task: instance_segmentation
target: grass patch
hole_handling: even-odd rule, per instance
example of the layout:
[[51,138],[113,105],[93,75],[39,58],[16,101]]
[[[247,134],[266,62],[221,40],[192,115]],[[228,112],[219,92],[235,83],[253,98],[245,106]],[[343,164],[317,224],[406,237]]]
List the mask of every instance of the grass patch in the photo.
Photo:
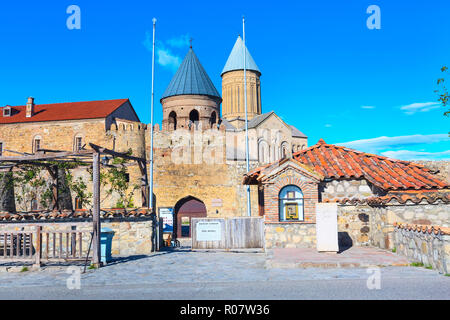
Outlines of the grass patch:
[[432,266],[430,265],[425,266],[426,269],[432,269]]
[[90,270],[95,269],[97,268],[93,265],[95,264],[91,264],[88,268]]
[[450,277],[450,273],[446,273],[448,274],[444,274],[444,276]]
[[422,267],[425,265],[423,263],[419,262],[415,262],[411,263],[411,266],[416,267]]
[[26,267],[24,266],[21,270],[20,272],[25,272],[29,271],[28,267]]
[[392,250],[393,253],[396,253],[396,249],[395,246]]

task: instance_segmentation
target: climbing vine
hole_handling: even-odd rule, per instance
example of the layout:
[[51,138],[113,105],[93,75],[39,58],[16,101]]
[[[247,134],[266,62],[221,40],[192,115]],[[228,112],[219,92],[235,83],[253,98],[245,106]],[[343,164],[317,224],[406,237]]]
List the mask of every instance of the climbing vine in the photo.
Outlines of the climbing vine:
[[[88,164],[76,161],[64,162],[48,161],[46,162],[38,162],[34,165],[26,164],[20,164],[13,172],[0,173],[0,179],[4,180],[3,187],[16,189],[14,193],[17,206],[20,211],[29,211],[33,210],[35,202],[40,204],[42,207],[51,209],[57,200],[56,206],[64,206],[59,196],[64,195],[74,195],[81,202],[82,206],[91,209],[92,205],[92,198],[93,194],[89,191],[88,184],[83,176],[75,176],[73,170],[84,166],[90,175],[90,180],[93,180],[92,168]],[[127,208],[134,207],[133,197],[135,193],[139,188],[139,185],[131,185],[127,166],[128,160],[121,158],[113,158],[111,165],[102,168],[100,172],[100,183],[105,195],[101,202],[114,196],[117,197],[116,208]],[[55,199],[54,191],[58,193],[58,199]],[[126,155],[131,155],[131,148]],[[48,176],[52,176],[51,180]]]

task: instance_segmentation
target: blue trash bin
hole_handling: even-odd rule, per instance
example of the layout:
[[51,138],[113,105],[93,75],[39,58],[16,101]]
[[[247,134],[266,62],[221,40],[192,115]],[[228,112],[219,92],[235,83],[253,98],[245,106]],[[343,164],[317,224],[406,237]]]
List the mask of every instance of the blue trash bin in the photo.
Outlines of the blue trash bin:
[[100,240],[101,248],[101,262],[106,263],[112,261],[112,255],[111,250],[112,252],[112,240],[114,236],[115,232],[111,229],[107,228],[101,228]]

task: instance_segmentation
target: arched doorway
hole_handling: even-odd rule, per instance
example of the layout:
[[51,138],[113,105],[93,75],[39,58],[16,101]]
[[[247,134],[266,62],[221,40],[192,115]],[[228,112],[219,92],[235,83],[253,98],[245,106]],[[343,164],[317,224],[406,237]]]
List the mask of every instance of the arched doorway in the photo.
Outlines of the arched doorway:
[[174,229],[177,238],[191,238],[191,218],[199,218],[207,216],[207,212],[206,207],[204,203],[198,199],[191,196],[189,196],[180,200],[175,206],[175,224]]
[[195,125],[195,129],[198,129],[199,117],[199,112],[195,109],[191,111],[189,115],[189,128],[191,129],[193,125]]

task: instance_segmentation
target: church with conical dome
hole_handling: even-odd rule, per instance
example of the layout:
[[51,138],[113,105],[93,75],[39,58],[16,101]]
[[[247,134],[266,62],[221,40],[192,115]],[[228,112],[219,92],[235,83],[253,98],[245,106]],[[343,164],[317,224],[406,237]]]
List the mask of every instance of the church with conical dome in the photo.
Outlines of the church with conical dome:
[[[307,137],[296,128],[286,123],[273,111],[263,112],[261,85],[262,72],[239,35],[221,72],[222,90],[221,95],[201,63],[201,59],[191,46],[178,69],[160,99],[163,111],[162,127],[155,126],[154,163],[155,167],[154,190],[157,208],[172,208],[174,215],[174,228],[178,237],[190,237],[189,228],[182,229],[189,224],[192,217],[221,217],[246,216],[247,210],[245,187],[241,181],[246,173],[245,130],[245,92],[247,92],[247,105],[250,167],[254,168],[289,157],[295,152],[308,147]],[[251,214],[258,217],[261,213],[261,206],[258,188],[251,185]],[[247,91],[244,86],[244,51],[246,53]]]

